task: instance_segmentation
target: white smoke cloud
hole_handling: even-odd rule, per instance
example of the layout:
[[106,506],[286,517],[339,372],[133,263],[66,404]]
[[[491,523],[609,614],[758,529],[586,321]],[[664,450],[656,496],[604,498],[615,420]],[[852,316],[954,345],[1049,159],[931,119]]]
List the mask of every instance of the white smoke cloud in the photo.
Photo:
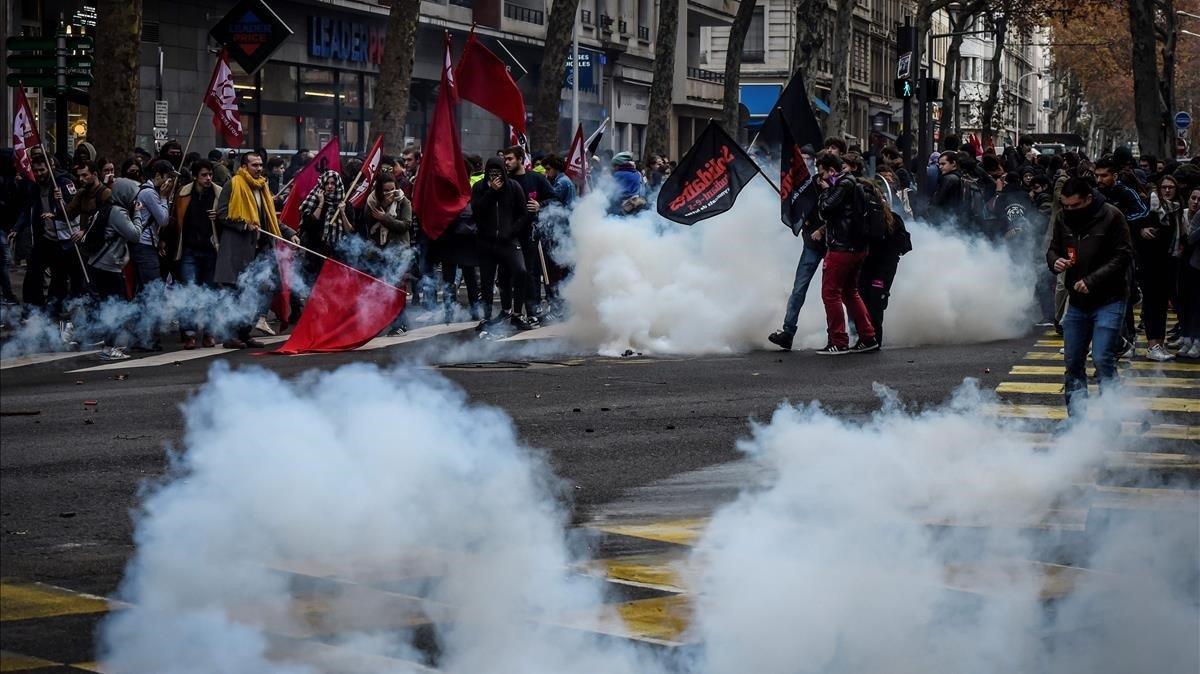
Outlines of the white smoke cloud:
[[[281,641],[274,635],[305,634],[317,623],[328,644],[420,663],[424,658],[402,634],[377,625],[403,623],[414,604],[436,624],[440,670],[465,674],[479,672],[692,674],[893,671],[1195,672],[1197,615],[1196,522],[1168,518],[1148,529],[1140,519],[1089,531],[1088,547],[1070,551],[1078,564],[1091,567],[1066,598],[1043,602],[1044,578],[1032,562],[1049,554],[1020,531],[1054,511],[1085,507],[1079,492],[1113,438],[1104,423],[1075,426],[1043,447],[983,413],[988,398],[967,384],[944,408],[907,412],[884,390],[885,408],[866,422],[839,421],[814,406],[782,407],[741,446],[769,475],[716,515],[684,572],[696,602],[692,636],[703,646],[696,658],[678,658],[587,635],[588,628],[620,633],[619,620],[603,608],[599,589],[570,572],[582,561],[568,547],[563,501],[541,455],[521,444],[509,419],[499,410],[467,404],[464,393],[432,373],[355,365],[289,382],[254,368],[232,373],[218,364],[208,385],[185,407],[186,435],[167,482],[146,495],[134,536],[138,548],[118,596],[133,607],[108,617],[100,631],[102,662],[108,671],[293,673],[330,670],[307,657],[309,642]],[[306,569],[330,582],[317,620],[303,588],[275,569]],[[372,579],[425,578],[421,601],[363,586]],[[1114,398],[1101,406],[1107,415],[1128,406]]]
[[[575,265],[575,275],[563,292],[573,311],[571,331],[579,341],[597,345],[601,354],[616,355],[628,349],[660,353],[729,353],[768,347],[766,336],[780,326],[803,243],[780,223],[778,198],[764,180],[755,180],[745,189],[731,211],[688,227],[666,221],[650,210],[631,218],[606,215],[607,199],[597,191],[580,201],[571,218],[572,244],[563,248],[562,256]],[[1027,264],[1015,264],[1003,247],[917,222],[908,224],[915,249],[901,258],[885,320],[887,343],[893,345],[975,342],[1015,337],[1024,334],[1033,297],[1033,273]],[[821,347],[826,340],[819,270],[809,288],[796,339],[797,346]]]

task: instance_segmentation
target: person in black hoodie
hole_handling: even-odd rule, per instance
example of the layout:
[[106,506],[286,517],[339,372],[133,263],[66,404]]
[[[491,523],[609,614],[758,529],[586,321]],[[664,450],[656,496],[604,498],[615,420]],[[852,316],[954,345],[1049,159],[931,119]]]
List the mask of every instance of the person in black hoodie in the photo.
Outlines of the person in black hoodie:
[[1062,274],[1069,294],[1069,305],[1061,321],[1064,329],[1065,391],[1068,413],[1072,416],[1083,413],[1082,406],[1088,395],[1086,366],[1090,344],[1101,389],[1116,385],[1116,362],[1129,286],[1128,278],[1133,265],[1133,252],[1128,223],[1120,210],[1110,204],[1082,178],[1071,178],[1064,184],[1061,194],[1061,207],[1052,224],[1053,234],[1046,255],[1047,264],[1053,273]]
[[494,157],[487,160],[484,178],[472,187],[471,206],[477,228],[484,320],[480,325],[480,330],[491,321],[497,267],[502,271],[500,280],[502,319],[511,314],[511,324],[518,329],[531,329],[530,323],[518,314],[524,304],[528,280],[525,262],[519,241],[528,211],[525,192],[520,184],[508,176],[502,159]]
[[879,209],[884,225],[879,238],[871,238],[869,245],[869,251],[861,269],[859,279],[859,289],[875,332],[875,339],[881,348],[883,340],[883,320],[900,257],[912,250],[911,238],[900,215],[894,212],[884,194],[874,182],[860,179],[860,184],[873,208]]
[[[503,153],[504,164],[510,178],[516,181],[522,188],[525,197],[526,207],[518,231],[520,244],[525,262],[528,278],[524,305],[528,318],[537,319],[537,306],[540,302],[542,270],[536,226],[541,208],[555,199],[552,186],[544,174],[526,169],[525,164],[526,157],[524,149],[517,145],[505,149]],[[522,305],[518,304],[515,308],[515,313],[520,313]]]

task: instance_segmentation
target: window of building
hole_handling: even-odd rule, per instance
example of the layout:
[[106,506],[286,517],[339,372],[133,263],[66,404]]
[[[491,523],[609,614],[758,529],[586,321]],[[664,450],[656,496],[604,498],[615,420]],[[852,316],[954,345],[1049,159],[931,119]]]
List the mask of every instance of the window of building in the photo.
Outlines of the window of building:
[[742,60],[745,63],[765,63],[766,40],[767,36],[766,29],[765,12],[763,7],[756,7],[752,15],[745,42]]
[[853,50],[851,58],[851,79],[861,82],[869,82],[869,64],[867,48],[867,38],[863,33],[855,31],[852,40]]

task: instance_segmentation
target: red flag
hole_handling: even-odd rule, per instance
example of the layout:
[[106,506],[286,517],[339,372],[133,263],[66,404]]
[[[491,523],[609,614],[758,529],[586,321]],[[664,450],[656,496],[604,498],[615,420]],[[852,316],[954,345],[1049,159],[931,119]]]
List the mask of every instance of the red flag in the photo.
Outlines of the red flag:
[[495,115],[522,134],[526,133],[525,108],[521,92],[505,64],[478,41],[472,32],[469,36],[454,75],[461,98],[472,102]]
[[430,239],[437,239],[466,206],[470,199],[470,183],[462,157],[460,133],[454,114],[454,104],[458,97],[455,81],[456,73],[451,67],[450,39],[448,33],[444,36],[445,58],[441,84],[434,112],[427,133],[422,160],[413,190],[413,206],[423,230]]
[[372,188],[378,172],[382,157],[382,146],[383,136],[379,135],[374,143],[363,164],[360,174],[360,178],[352,193],[348,197],[348,203],[355,208],[363,207]]
[[533,170],[533,165],[531,155],[528,144],[528,140],[525,134],[518,132],[515,127],[508,126],[509,132],[509,146],[520,146],[524,151],[524,158],[523,163],[526,170]]
[[580,197],[586,192],[588,172],[588,163],[586,153],[585,142],[581,123],[577,130],[566,158],[566,176],[575,183]]
[[285,224],[294,229],[298,228],[301,220],[300,208],[305,198],[313,187],[317,185],[320,175],[326,170],[341,171],[339,138],[335,136],[321,149],[313,159],[294,176],[291,190],[285,202],[279,219],[281,223]]
[[406,293],[344,264],[329,260],[324,264],[300,319],[289,339],[273,353],[291,355],[308,352],[334,352],[351,350],[363,345],[384,330],[402,311],[406,303]]
[[223,49],[218,57],[203,103],[213,111],[213,123],[216,134],[223,137],[229,147],[240,148],[243,142],[244,134],[237,105],[237,100],[232,73],[229,66],[227,52]]
[[33,115],[25,95],[23,86],[18,86],[16,95],[14,99],[13,130],[12,137],[14,156],[17,167],[30,181],[34,180],[31,167],[30,149],[41,145],[41,141]]

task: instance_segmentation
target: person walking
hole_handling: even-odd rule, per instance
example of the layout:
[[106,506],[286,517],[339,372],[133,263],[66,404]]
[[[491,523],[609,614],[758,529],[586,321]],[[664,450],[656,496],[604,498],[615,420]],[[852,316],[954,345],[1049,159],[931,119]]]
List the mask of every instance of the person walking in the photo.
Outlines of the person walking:
[[1116,363],[1126,302],[1129,296],[1128,276],[1133,265],[1133,250],[1128,226],[1120,210],[1099,197],[1086,180],[1074,176],[1063,185],[1061,196],[1061,208],[1052,224],[1053,234],[1045,257],[1052,273],[1064,275],[1069,295],[1068,307],[1062,320],[1064,332],[1065,394],[1069,416],[1081,415],[1088,395],[1086,365],[1090,347],[1102,391],[1117,384]]
[[491,322],[494,292],[498,269],[507,272],[507,281],[501,273],[500,289],[502,313],[499,318],[510,317],[512,325],[520,330],[531,329],[532,325],[519,314],[520,307],[524,306],[528,278],[519,240],[521,227],[529,212],[525,191],[517,181],[509,178],[502,159],[495,157],[487,159],[484,179],[476,183],[472,189],[471,207],[477,227],[481,278],[481,290],[484,318],[478,329],[482,330]]
[[[817,159],[818,183],[821,190],[817,205],[817,211],[824,225],[813,233],[812,238],[825,241],[828,249],[824,261],[822,279],[822,299],[826,310],[828,344],[816,353],[823,355],[837,355],[875,351],[880,348],[865,305],[859,293],[858,286],[860,270],[867,255],[867,231],[862,204],[865,198],[853,177],[843,173],[845,165],[839,157],[827,153]],[[858,335],[858,342],[851,348],[846,330],[845,312],[850,314]]]
[[[193,164],[195,180],[181,188],[174,204],[173,222],[177,232],[175,239],[177,243],[171,255],[179,272],[179,282],[202,287],[215,288],[215,271],[220,236],[216,225],[216,205],[223,188],[215,183],[215,165],[207,160],[199,160]],[[203,330],[203,317],[193,317],[180,322],[184,350],[196,349],[198,342],[207,348],[215,346],[215,336],[209,331]]]

